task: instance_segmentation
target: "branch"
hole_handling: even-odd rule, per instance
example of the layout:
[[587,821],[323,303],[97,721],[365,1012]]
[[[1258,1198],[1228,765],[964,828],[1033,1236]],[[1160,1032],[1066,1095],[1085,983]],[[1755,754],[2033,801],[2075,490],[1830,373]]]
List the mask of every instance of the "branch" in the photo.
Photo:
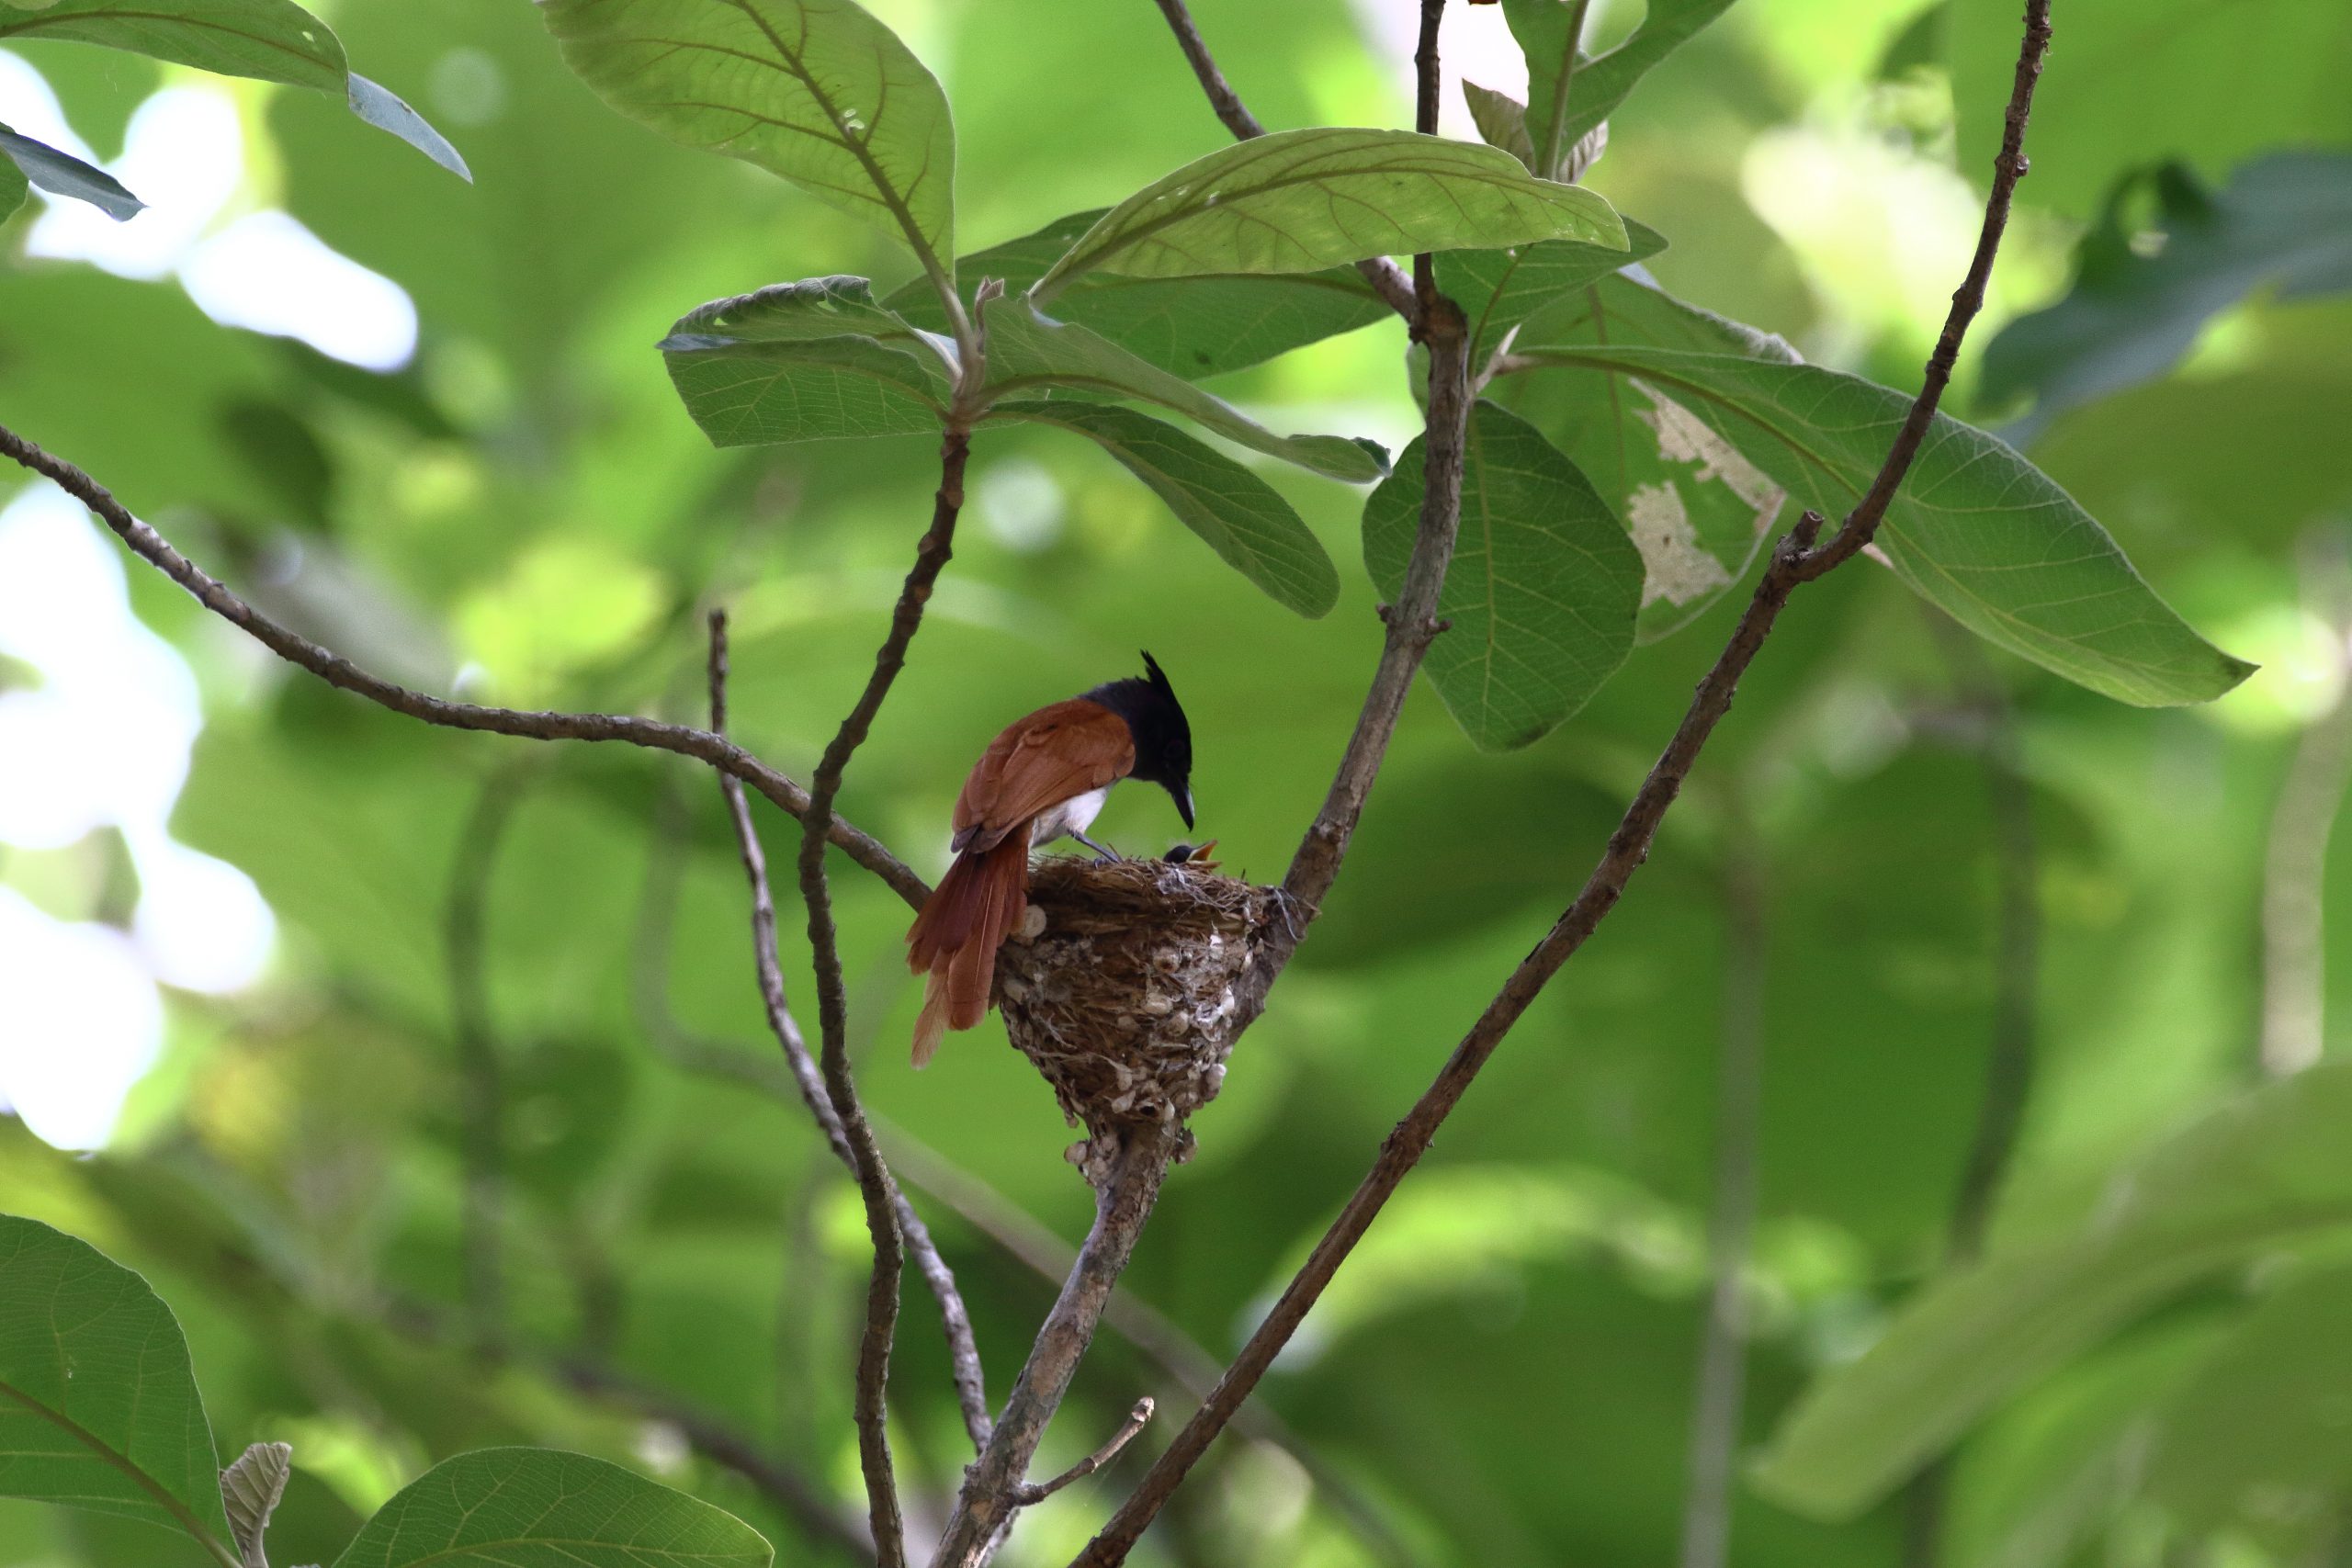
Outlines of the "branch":
[[951,557],[969,448],[968,432],[951,425],[943,437],[940,479],[931,524],[920,543],[866,686],[831,741],[813,777],[798,859],[799,884],[806,908],[819,1001],[823,1081],[849,1148],[876,1253],[854,1390],[859,1446],[879,1568],[902,1568],[905,1559],[903,1530],[887,1434],[886,1393],[904,1256],[892,1184],[858,1098],[847,1054],[847,1002],[825,859],[838,795],[849,761],[866,736],[904,661],[938,576]]
[[[1095,1223],[1013,1388],[987,1450],[968,1470],[933,1568],[978,1568],[1023,1500],[1025,1470],[1055,1411],[1058,1408],[1151,1210],[1182,1133],[1177,1126],[1151,1123],[1092,1138],[1102,1171],[1098,1182]],[[1105,1151],[1098,1146],[1116,1137],[1117,1147]]]
[[[837,1157],[855,1174],[854,1153],[788,1003],[777,952],[775,913],[765,856],[741,784],[723,774],[719,779],[751,888],[754,955],[766,1020],[804,1101]],[[885,1169],[883,1173],[902,1237],[938,1304],[948,1346],[952,1373],[967,1429],[977,1450],[984,1447],[991,1431],[984,1376],[971,1321],[951,1270],[924,1224]],[[711,730],[724,735],[727,726],[728,641],[725,612],[714,610],[709,616],[708,690]]]
[[494,1353],[503,1337],[502,1239],[504,1202],[503,1071],[491,1017],[484,965],[485,915],[488,892],[504,835],[521,794],[512,780],[499,776],[484,785],[461,829],[445,918],[445,943],[457,1053],[462,1075],[463,1277],[468,1320],[478,1348]]
[[1102,1447],[1061,1474],[1046,1482],[1024,1485],[1017,1490],[1014,1500],[1020,1506],[1036,1506],[1064,1488],[1100,1471],[1144,1429],[1156,1410],[1155,1402],[1148,1395],[1136,1402],[1123,1426]]
[[1815,548],[1824,519],[1808,512],[1778,545],[1725,649],[1699,686],[1679,727],[1611,836],[1599,864],[1568,908],[1483,1011],[1430,1086],[1385,1142],[1374,1164],[1208,1399],[1171,1442],[1138,1487],[1076,1562],[1089,1568],[1108,1568],[1120,1562],[1257,1383],[1497,1047],[1552,978],[1616,905],[1710,736],[1730,706],[1737,685],[1794,590],[1851,558],[1870,538],[1909,467],[1949,377],[1968,322],[1977,310],[2025,159],[2021,143],[2049,37],[2049,0],[2028,0],[2025,28],[2001,150],[1975,256],[1924,377],[1924,384],[1877,479],[1830,545]]
[[[2266,852],[2262,903],[2264,974],[2259,1065],[2267,1076],[2284,1076],[2316,1063],[2324,1053],[2325,984],[2324,874],[2330,840],[2352,776],[2352,698],[2340,692],[2333,706],[2311,721],[2297,740],[2271,818]],[[2327,626],[2339,680],[2352,678],[2352,558],[2347,558],[2346,540],[2340,537],[2307,547],[2307,597]]]
[[[1225,78],[1182,0],[1156,0],[1216,116],[1237,140],[1251,140],[1266,134],[1266,130]],[[1384,301],[1409,323],[1417,320],[1420,310],[1411,284],[1390,258],[1382,255],[1359,262],[1356,267]]]
[[[801,818],[810,807],[810,795],[791,779],[716,734],[631,716],[516,710],[447,701],[386,681],[262,615],[185,557],[85,471],[0,425],[0,454],[53,482],[100,518],[130,548],[190,592],[198,601],[285,660],[335,685],[393,711],[432,725],[544,740],[616,741],[693,757],[752,786],[791,816]],[[829,818],[830,840],[916,908],[928,897],[929,886],[877,840],[846,822]]]
[[1727,814],[1723,896],[1726,929],[1713,1193],[1709,1228],[1711,1287],[1694,1395],[1680,1559],[1681,1568],[1723,1568],[1728,1558],[1735,1463],[1744,1396],[1747,1327],[1746,1275],[1757,1206],[1758,1121],[1765,1038],[1766,967],[1768,959],[1767,903],[1761,850],[1736,796]]

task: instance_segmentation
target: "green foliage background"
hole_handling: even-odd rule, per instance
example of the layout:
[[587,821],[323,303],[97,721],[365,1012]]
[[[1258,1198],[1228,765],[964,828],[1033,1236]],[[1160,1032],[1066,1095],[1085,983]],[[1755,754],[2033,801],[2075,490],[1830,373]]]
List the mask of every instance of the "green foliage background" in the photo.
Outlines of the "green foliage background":
[[[2339,1065],[2262,1090],[2256,1049],[2271,809],[2306,724],[2328,718],[2343,664],[2321,561],[2352,504],[2352,307],[2344,280],[2199,316],[2185,363],[2041,423],[2030,449],[2194,626],[2266,670],[2202,709],[2128,709],[1990,651],[1957,662],[1893,574],[1859,564],[1807,592],[1783,621],[1648,867],[1599,939],[1552,987],[1262,1390],[1291,1450],[1229,1438],[1136,1560],[1155,1564],[1656,1562],[1674,1551],[1703,1295],[1724,946],[1724,861],[1743,831],[1762,862],[1769,936],[1749,1452],[1810,1388],[1857,1402],[1848,1451],[1802,1425],[1741,1487],[1734,1560],[1794,1568],[1897,1560],[1899,1510],[1852,1477],[1964,1429],[1950,1519],[1953,1564],[2335,1563],[2352,1540],[2352,1116]],[[174,998],[165,1065],[142,1087],[115,1145],[91,1161],[0,1121],[0,1200],[140,1269],[185,1326],[223,1456],[263,1438],[293,1444],[274,1560],[330,1562],[397,1488],[466,1449],[545,1443],[624,1461],[740,1513],[805,1562],[840,1554],[628,1403],[581,1392],[568,1357],[663,1391],[758,1440],[844,1500],[855,1488],[848,1394],[856,1296],[865,1275],[855,1198],[797,1106],[683,1063],[716,1055],[756,1079],[766,1066],[737,866],[714,784],[702,770],[605,751],[451,735],[256,665],[169,584],[134,567],[131,592],[198,674],[207,722],[174,829],[256,879],[282,923],[270,978],[235,998]],[[681,409],[653,348],[683,310],[787,277],[845,271],[882,294],[915,275],[854,219],[743,166],[672,147],[604,107],[520,0],[351,0],[323,7],[356,62],[437,118],[472,165],[467,186],[330,98],[243,84],[256,197],[277,199],[330,243],[409,290],[424,321],[416,365],[387,378],[209,322],[172,284],[20,256],[30,211],[0,225],[0,416],[111,485],[198,558],[300,624],[342,646],[349,627],[299,620],[304,585],[261,565],[300,542],[304,570],[357,584],[374,660],[491,700],[696,717],[702,652],[695,610],[723,600],[736,614],[734,728],[802,778],[861,682],[913,537],[928,512],[933,440],[713,450]],[[1221,1359],[1317,1234],[1476,1010],[1577,883],[1720,644],[1733,604],[1636,649],[1587,707],[1538,745],[1475,751],[1427,686],[1417,692],[1340,889],[1172,1180],[1125,1287]],[[1272,464],[1261,468],[1341,563],[1338,607],[1306,621],[1239,583],[1160,502],[1091,446],[1042,427],[991,425],[978,442],[961,547],[885,719],[859,756],[842,808],[931,875],[962,768],[1006,719],[1124,671],[1148,646],[1194,716],[1202,827],[1228,869],[1272,881],[1318,802],[1379,643],[1362,558],[1362,491]],[[1747,0],[1646,78],[1589,182],[1672,247],[1646,263],[1670,289],[1788,340],[1818,363],[1909,389],[1940,310],[1885,282],[1885,235],[1853,202],[1795,232],[1773,180],[1858,178],[1893,160],[1982,178],[2012,54],[2013,6]],[[2247,160],[2288,147],[2345,150],[2352,30],[2338,0],[2177,7],[2062,3],[2018,226],[1953,412],[1996,424],[2018,404],[1966,403],[1990,329],[2067,294],[2077,241],[2130,173],[2172,158],[2219,188]],[[875,7],[944,81],[957,112],[957,226],[967,250],[1109,204],[1227,140],[1143,0],[901,0]],[[1973,692],[2006,692],[2031,785],[2043,968],[2041,1068],[1995,1233],[2014,1280],[1989,1307],[1931,1303],[1994,1324],[1922,1394],[1821,1381],[1868,1346],[1939,1268],[1982,1095],[1996,977],[1996,847]],[[838,883],[865,1090],[890,1151],[919,1147],[1073,1241],[1089,1209],[1052,1099],[990,1022],[918,1077],[904,1068],[903,908],[845,866]],[[484,886],[486,1008],[509,1106],[502,1360],[467,1347],[460,1239],[465,1082],[445,936],[469,822],[503,802]],[[1205,0],[1196,8],[1230,75],[1268,125],[1396,125],[1410,118],[1398,62],[1340,0]],[[1210,384],[1277,429],[1360,434],[1401,449],[1416,424],[1393,321]],[[928,1299],[910,1287],[893,1415],[916,1517],[936,1517],[966,1458]],[[963,1218],[922,1201],[966,1287],[1000,1397],[1053,1288]],[[202,1559],[172,1537],[103,1517],[0,1501],[0,1565],[110,1568]],[[165,78],[150,63],[62,43],[17,43],[103,155]],[[1109,1335],[1047,1445],[1063,1461],[1109,1432],[1139,1392],[1188,1409],[1164,1369]],[[119,904],[118,853],[6,852],[0,875],[52,914],[86,919]],[[1133,1459],[1037,1510],[1017,1561],[1054,1562],[1083,1540]],[[2035,1360],[2001,1315],[2045,1291],[2086,1325]],[[1174,831],[1163,799],[1115,797],[1102,829],[1123,848],[1157,849]],[[501,85],[494,113],[434,101],[455,51],[476,51]],[[2180,308],[2161,289],[2132,296],[2141,321]],[[1500,33],[1494,12],[1459,7],[1449,27]]]

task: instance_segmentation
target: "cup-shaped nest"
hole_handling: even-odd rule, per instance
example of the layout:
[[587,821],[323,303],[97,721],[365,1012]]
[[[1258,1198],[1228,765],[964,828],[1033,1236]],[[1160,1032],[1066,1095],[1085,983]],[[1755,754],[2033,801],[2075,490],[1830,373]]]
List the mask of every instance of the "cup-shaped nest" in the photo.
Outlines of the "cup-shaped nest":
[[1182,1122],[1217,1095],[1240,1018],[1239,987],[1255,965],[1261,939],[1277,915],[1278,893],[1188,864],[1136,860],[1098,863],[1059,856],[1039,861],[1033,869],[1025,924],[1001,949],[996,966],[996,997],[1012,1040],[1051,1084],[1069,1119],[1096,1133],[1139,1123]]

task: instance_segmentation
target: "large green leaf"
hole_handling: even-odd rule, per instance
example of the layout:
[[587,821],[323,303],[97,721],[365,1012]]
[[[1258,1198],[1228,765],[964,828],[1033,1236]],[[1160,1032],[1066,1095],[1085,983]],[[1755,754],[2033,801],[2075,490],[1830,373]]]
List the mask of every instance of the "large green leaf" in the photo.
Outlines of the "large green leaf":
[[[1453,626],[1431,644],[1424,666],[1441,698],[1472,741],[1486,750],[1510,750],[1535,741],[1583,706],[1632,651],[1644,578],[1642,557],[1616,517],[1576,467],[1524,419],[1483,400],[1473,407],[1469,421],[1458,540],[1438,609]],[[1418,528],[1424,477],[1424,441],[1415,440],[1366,503],[1363,526],[1366,565],[1376,586],[1391,599],[1400,591]]]
[[88,202],[119,221],[128,220],[146,205],[108,174],[78,158],[0,125],[0,154],[22,173],[23,178],[44,190]]
[[1065,400],[1052,402],[1000,404],[992,416],[1061,426],[1095,441],[1164,500],[1173,513],[1227,561],[1278,602],[1307,617],[1320,617],[1338,602],[1338,574],[1323,547],[1288,502],[1260,477],[1182,432],[1131,409]]
[[[2352,289],[2352,153],[2290,150],[2241,166],[2225,188],[2209,193],[2185,166],[2173,164],[2128,178],[2110,195],[2105,217],[2079,246],[2077,276],[2072,291],[2055,305],[2013,321],[1992,341],[1984,355],[1979,396],[1991,402],[2031,392],[2035,429],[2063,411],[2163,375],[2187,353],[2208,319],[2259,288],[2289,299]],[[2153,229],[2163,243],[2153,254],[2140,254],[2124,210],[2143,182],[2153,186],[2159,209]]]
[[[1385,319],[1388,310],[1353,268],[1339,267],[1306,274],[1224,274],[1166,280],[1099,273],[1072,280],[1055,299],[1056,317],[1082,325],[1163,370],[1196,379],[1246,367],[1293,349]],[[1026,290],[1103,215],[1098,209],[1062,218],[1029,235],[964,257],[958,266],[963,277],[1001,279],[1013,294]],[[948,330],[944,306],[923,280],[915,280],[888,296],[887,305],[918,325],[938,333]]]
[[1227,273],[1310,272],[1377,255],[1464,248],[1493,248],[1565,237],[1617,248],[1625,243],[1623,227],[1606,201],[1587,190],[1535,179],[1510,155],[1497,149],[1399,131],[1331,127],[1280,132],[1228,146],[1181,168],[1110,210],[1039,280],[1034,291],[1042,302],[1070,279],[1096,269],[1152,277]]
[[0,1493],[121,1516],[185,1531],[217,1547],[230,1538],[213,1442],[178,1323],[144,1280],[81,1241],[31,1220],[0,1215]]
[[1439,287],[1464,309],[1472,328],[1472,365],[1479,367],[1512,329],[1550,305],[1575,305],[1570,296],[1586,285],[1667,249],[1665,237],[1639,223],[1626,220],[1627,247],[1622,250],[1566,240],[1487,251],[1459,251],[1442,254],[1436,260]]
[[1642,23],[1615,48],[1597,57],[1578,60],[1567,24],[1570,12],[1580,17],[1586,7],[1563,0],[1505,0],[1505,13],[1528,61],[1531,80],[1527,109],[1531,138],[1541,159],[1547,144],[1564,152],[1616,110],[1642,77],[1726,10],[1733,0],[1651,0]]
[[212,72],[283,83],[341,94],[347,88],[344,49],[329,28],[291,0],[57,0],[44,8],[28,10],[0,6],[0,40],[21,37],[73,39],[141,53]]
[[1385,471],[1385,456],[1374,444],[1329,435],[1282,436],[1265,429],[1229,404],[1135,355],[1086,328],[1041,316],[1024,295],[992,299],[983,310],[991,397],[1060,388],[1081,391],[1090,401],[1103,396],[1143,399],[1177,411],[1229,440],[1344,481],[1367,483]]
[[[1609,370],[1597,375],[1509,378],[1495,387],[1500,399],[1533,422],[1575,461],[1630,528],[1647,568],[1638,640],[1656,641],[1689,624],[1743,577],[1782,509],[1784,491],[1679,402],[1636,378]],[[1666,347],[1792,361],[1794,353],[1781,340],[1682,303],[1634,276],[1613,275],[1596,278],[1545,303],[1520,331],[1532,341]]]
[[[2235,686],[2254,668],[2206,643],[2156,596],[2102,528],[2053,482],[1997,438],[1939,414],[1878,532],[1877,543],[1903,581],[1978,634],[2095,691],[2137,705],[2168,705],[2209,700]],[[1595,344],[1516,348],[1514,355],[1530,363],[1620,371],[1677,400],[1797,499],[1831,519],[1845,515],[1864,494],[1911,402],[1886,388],[1817,367],[1721,355]]]
[[441,1463],[391,1498],[364,1527],[334,1568],[769,1568],[774,1551],[757,1531],[725,1511],[599,1459],[543,1449],[507,1448],[471,1451]]
[[940,285],[953,280],[955,146],[948,105],[937,80],[889,29],[850,0],[540,0],[567,62],[611,106],[684,144],[742,159],[786,178],[834,206],[880,222],[905,241]]
[[919,433],[940,427],[951,389],[943,358],[916,330],[874,301],[865,279],[838,276],[779,285],[746,296],[714,301],[681,319],[660,345],[674,386],[695,422],[719,446]]
[[1996,1256],[1932,1284],[1860,1359],[1826,1374],[1781,1425],[1756,1473],[1758,1485],[1779,1500],[1807,1512],[1846,1516],[1867,1506],[2001,1401],[2197,1278],[2256,1253],[2352,1226],[2352,1164],[2343,1157],[2352,1120],[2352,1062],[2332,1062],[2256,1090],[2169,1140],[2117,1179],[2079,1232]]

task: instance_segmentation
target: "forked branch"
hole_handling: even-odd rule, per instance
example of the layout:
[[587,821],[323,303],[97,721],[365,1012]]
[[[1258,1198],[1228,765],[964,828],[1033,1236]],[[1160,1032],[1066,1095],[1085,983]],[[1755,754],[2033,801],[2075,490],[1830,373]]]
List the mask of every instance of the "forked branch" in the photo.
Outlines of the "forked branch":
[[[692,757],[751,786],[795,818],[805,817],[811,804],[808,791],[746,750],[710,732],[633,716],[520,710],[447,701],[386,681],[266,616],[184,556],[85,471],[0,425],[0,454],[53,482],[98,517],[131,550],[191,593],[198,602],[286,660],[383,707],[432,725],[544,740],[616,741]],[[829,840],[877,876],[910,905],[919,906],[930,892],[927,885],[877,840],[836,817],[829,817]]]

